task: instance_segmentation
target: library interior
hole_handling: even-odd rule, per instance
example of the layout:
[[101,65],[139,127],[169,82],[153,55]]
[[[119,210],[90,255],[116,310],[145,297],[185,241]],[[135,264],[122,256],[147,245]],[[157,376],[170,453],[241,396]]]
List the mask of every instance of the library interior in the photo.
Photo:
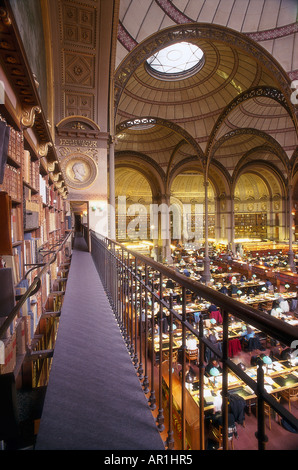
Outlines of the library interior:
[[220,450],[298,450],[298,0],[0,0],[0,450],[154,450],[158,452]]

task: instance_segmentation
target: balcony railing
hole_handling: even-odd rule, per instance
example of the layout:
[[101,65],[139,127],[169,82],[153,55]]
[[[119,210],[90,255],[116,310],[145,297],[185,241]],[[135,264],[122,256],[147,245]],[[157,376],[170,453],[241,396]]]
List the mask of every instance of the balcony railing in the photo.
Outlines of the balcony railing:
[[[256,437],[259,451],[265,449],[267,440],[265,429],[264,404],[267,403],[275,412],[295,429],[298,430],[298,420],[264,388],[264,369],[259,361],[257,368],[257,381],[253,380],[239,365],[229,358],[229,325],[232,316],[252,326],[264,334],[288,346],[298,340],[297,328],[268,315],[185,276],[170,268],[136,252],[127,249],[121,244],[90,231],[91,253],[98,272],[102,281],[145,394],[149,396],[147,400],[152,411],[158,406],[156,421],[159,432],[167,431],[166,448],[173,449],[175,445],[174,438],[173,407],[173,377],[174,325],[178,323],[182,341],[180,362],[182,366],[180,415],[181,419],[181,447],[184,451],[188,446],[186,437],[186,419],[189,396],[185,385],[187,368],[186,349],[187,335],[191,334],[196,338],[199,344],[198,364],[199,368],[199,424],[198,449],[205,449],[204,371],[204,351],[208,347],[222,364],[222,428],[223,449],[228,449],[228,406],[229,394],[228,379],[229,371],[233,373],[251,389],[256,398],[257,422]],[[205,334],[202,314],[197,329],[189,319],[187,313],[187,300],[189,293],[219,307],[222,318],[222,351],[218,350]],[[170,278],[180,290],[181,312],[173,307],[173,294],[166,296],[164,282]],[[164,347],[162,329],[165,311],[167,316],[169,340],[166,353]],[[165,375],[167,375],[167,401],[163,400],[163,390]],[[158,362],[154,349],[155,343],[159,352]],[[158,373],[154,374],[154,363],[158,365]],[[168,368],[162,367],[166,357]],[[155,333],[156,321],[160,332]],[[168,421],[165,426],[165,415]]]

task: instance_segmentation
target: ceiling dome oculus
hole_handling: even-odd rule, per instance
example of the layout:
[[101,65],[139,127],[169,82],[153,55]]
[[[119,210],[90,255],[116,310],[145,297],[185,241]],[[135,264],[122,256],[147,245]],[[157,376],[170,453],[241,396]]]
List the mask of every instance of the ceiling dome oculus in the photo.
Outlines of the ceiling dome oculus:
[[157,78],[165,80],[178,80],[186,78],[198,72],[204,66],[204,53],[199,47],[191,43],[185,42],[179,42],[166,47],[162,49],[147,59],[146,64],[147,71],[152,75]]

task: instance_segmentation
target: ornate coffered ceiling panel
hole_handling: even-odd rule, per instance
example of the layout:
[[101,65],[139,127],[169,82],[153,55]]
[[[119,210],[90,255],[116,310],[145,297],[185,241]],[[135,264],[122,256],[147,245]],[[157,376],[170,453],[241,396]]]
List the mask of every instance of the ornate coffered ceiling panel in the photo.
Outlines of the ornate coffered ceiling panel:
[[97,29],[99,24],[98,20],[100,13],[100,2],[96,0],[84,0],[79,2],[75,0],[52,0],[55,4],[56,8],[52,8],[52,16],[53,25],[58,24],[59,28],[53,27],[54,41],[58,47],[54,50],[56,68],[56,73],[57,79],[60,85],[56,90],[56,123],[65,117],[79,115],[94,120],[97,118],[95,111],[95,97],[97,93],[96,87],[98,82],[97,72],[98,68],[98,43],[99,33]]

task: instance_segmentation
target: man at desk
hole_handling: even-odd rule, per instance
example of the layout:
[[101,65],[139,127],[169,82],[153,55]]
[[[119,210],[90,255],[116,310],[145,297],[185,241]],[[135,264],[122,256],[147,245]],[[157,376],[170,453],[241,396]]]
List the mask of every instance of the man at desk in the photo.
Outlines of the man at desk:
[[205,374],[206,376],[210,376],[213,375],[209,372],[213,369],[215,369],[219,375],[220,374],[222,373],[222,369],[218,361],[214,358],[215,359],[211,359],[205,368]]

